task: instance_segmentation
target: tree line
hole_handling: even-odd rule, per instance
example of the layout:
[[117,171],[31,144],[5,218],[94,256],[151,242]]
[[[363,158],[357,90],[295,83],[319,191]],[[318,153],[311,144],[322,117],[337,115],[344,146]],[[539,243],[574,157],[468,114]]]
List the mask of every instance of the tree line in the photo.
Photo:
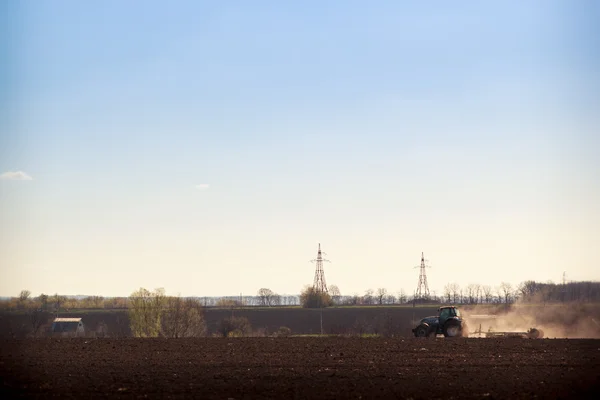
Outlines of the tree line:
[[[600,282],[586,281],[574,281],[558,284],[550,282],[545,283],[528,280],[516,286],[503,282],[497,286],[474,284],[462,286],[456,283],[447,283],[441,293],[432,292],[430,296],[424,299],[409,295],[403,290],[394,292],[385,288],[367,289],[363,294],[355,293],[344,296],[336,285],[330,285],[328,293],[318,294],[309,286],[305,286],[299,295],[281,295],[268,288],[260,288],[254,296],[190,297],[182,300],[192,300],[200,307],[255,307],[300,306],[312,308],[335,306],[353,306],[402,305],[419,302],[466,304],[508,304],[516,302],[542,303],[553,302],[600,302]],[[42,294],[33,298],[29,290],[22,290],[17,297],[0,300],[0,309],[11,311],[20,310],[37,310],[50,313],[80,309],[120,309],[127,310],[131,308],[132,297],[114,297],[92,296],[69,297],[57,294],[52,295]]]
[[600,282],[586,281],[574,281],[558,284],[551,282],[544,283],[529,280],[515,286],[503,281],[499,286],[493,287],[488,285],[470,284],[462,288],[456,282],[445,285],[443,293],[439,300],[446,303],[469,304],[506,304],[518,302],[529,303],[536,303],[579,302],[583,303],[594,302],[600,302]]

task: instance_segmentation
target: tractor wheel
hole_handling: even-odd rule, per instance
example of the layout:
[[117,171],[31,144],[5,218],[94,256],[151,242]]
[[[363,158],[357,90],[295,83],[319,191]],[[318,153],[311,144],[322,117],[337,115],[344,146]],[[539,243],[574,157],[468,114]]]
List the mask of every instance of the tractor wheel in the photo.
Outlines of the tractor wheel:
[[450,320],[445,324],[443,329],[443,333],[445,337],[461,337],[462,335],[462,331],[460,323],[456,321],[452,320]]
[[423,324],[417,327],[415,331],[415,337],[428,337],[429,335],[429,328],[427,325],[423,325]]
[[538,328],[539,334],[538,338],[544,338],[544,334],[543,330],[539,329]]
[[543,331],[539,329],[533,328],[528,332],[528,337],[532,339],[536,339],[543,338]]

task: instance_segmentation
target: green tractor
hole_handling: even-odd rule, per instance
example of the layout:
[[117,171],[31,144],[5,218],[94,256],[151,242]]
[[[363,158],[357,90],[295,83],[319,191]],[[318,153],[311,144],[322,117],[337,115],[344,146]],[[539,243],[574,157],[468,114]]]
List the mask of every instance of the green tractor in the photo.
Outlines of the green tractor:
[[412,331],[416,337],[427,337],[442,334],[446,337],[468,337],[468,330],[465,322],[458,308],[453,306],[446,306],[438,308],[439,316],[432,316],[423,318],[416,327]]

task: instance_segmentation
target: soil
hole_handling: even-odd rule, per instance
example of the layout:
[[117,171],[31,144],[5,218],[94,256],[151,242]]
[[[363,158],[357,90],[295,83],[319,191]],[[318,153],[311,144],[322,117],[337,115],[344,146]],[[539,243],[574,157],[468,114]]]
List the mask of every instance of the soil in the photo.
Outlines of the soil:
[[71,339],[37,339],[21,340],[9,339],[0,341],[0,373],[2,381],[0,392],[1,397],[120,398],[214,398],[223,399],[262,398],[286,399],[307,398],[481,398],[594,398],[600,388],[600,340],[588,339],[427,339],[343,338],[294,337],[290,338],[102,339],[77,338]]
[[[522,331],[534,327],[543,329],[547,338],[600,338],[600,304],[579,304],[529,305],[508,310],[502,305],[465,306],[460,308],[466,314],[499,314],[501,319],[484,320],[480,319],[469,321],[470,328],[476,329],[481,322],[485,331],[490,327],[503,331]],[[322,310],[323,332],[330,334],[379,334],[383,336],[413,336],[411,330],[419,319],[438,314],[438,307],[371,306],[369,307],[335,307]],[[316,334],[321,332],[321,310],[285,307],[229,309],[208,307],[204,314],[208,335],[216,334],[222,319],[233,316],[247,318],[256,336],[265,336],[277,331],[282,326],[290,328],[293,334]],[[102,330],[102,336],[109,336],[113,338],[131,337],[129,316],[126,310],[97,309],[93,310],[64,311],[60,313],[59,317],[81,317],[84,324],[86,335],[94,336]],[[56,314],[46,313],[41,316],[45,323],[36,333],[32,332],[31,316],[24,312],[0,312],[0,339],[7,338],[15,339],[46,335]],[[495,325],[501,321],[503,325]]]

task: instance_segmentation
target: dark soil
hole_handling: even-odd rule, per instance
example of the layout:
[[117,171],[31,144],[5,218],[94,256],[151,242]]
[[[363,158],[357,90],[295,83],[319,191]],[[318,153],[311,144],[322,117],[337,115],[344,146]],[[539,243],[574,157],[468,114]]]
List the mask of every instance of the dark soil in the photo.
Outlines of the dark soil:
[[0,341],[0,373],[2,381],[0,392],[2,398],[16,397],[127,398],[216,398],[220,399],[265,398],[287,399],[304,398],[482,398],[486,399],[543,398],[595,398],[600,388],[600,340],[456,339],[428,339],[340,338],[327,338],[137,339],[50,339],[6,340]]

